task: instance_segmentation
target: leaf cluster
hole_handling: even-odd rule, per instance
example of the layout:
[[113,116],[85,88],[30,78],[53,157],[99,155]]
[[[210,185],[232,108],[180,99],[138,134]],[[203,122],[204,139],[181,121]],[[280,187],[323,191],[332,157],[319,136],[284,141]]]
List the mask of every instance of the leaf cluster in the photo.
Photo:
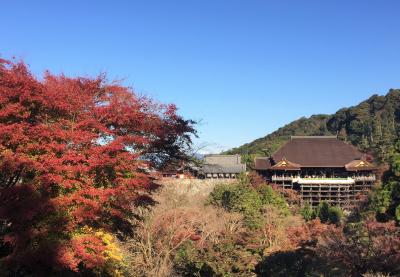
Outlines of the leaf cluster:
[[236,184],[221,184],[216,186],[209,196],[209,203],[222,208],[229,212],[238,212],[243,214],[245,219],[246,225],[251,228],[258,228],[263,224],[264,220],[263,209],[268,206],[273,206],[284,215],[288,215],[290,214],[288,206],[283,196],[278,192],[274,191],[272,187],[266,184],[254,187],[246,181],[244,182],[240,182]]

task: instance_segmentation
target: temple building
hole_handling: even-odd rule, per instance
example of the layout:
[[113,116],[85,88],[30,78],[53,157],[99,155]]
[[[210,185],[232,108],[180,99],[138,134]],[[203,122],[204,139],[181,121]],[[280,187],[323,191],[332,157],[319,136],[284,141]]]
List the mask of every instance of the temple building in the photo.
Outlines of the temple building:
[[255,168],[257,172],[265,177],[269,182],[277,185],[283,188],[289,188],[298,191],[301,196],[303,204],[307,202],[316,207],[321,201],[326,201],[332,205],[336,205],[346,209],[351,209],[357,201],[359,194],[363,194],[369,191],[374,184],[376,179],[375,174],[376,167],[368,160],[366,155],[362,153],[355,147],[340,140],[335,136],[294,136],[270,157],[261,157],[255,159]]
[[239,174],[246,171],[246,165],[241,162],[241,155],[225,155],[212,154],[204,156],[203,165],[201,170],[201,174],[203,178],[210,178],[217,179],[215,178],[232,179],[237,178]]

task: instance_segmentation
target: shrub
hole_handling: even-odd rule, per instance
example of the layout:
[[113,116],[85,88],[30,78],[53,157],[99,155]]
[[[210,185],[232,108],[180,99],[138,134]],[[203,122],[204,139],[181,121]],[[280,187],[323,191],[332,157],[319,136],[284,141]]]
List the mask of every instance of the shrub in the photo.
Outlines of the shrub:
[[262,201],[259,194],[249,185],[245,183],[238,183],[240,184],[222,185],[217,185],[213,191],[210,195],[208,202],[215,205],[223,208],[229,212],[238,212],[244,215],[244,221],[246,225],[251,228],[258,228],[262,223],[261,209],[262,205]]
[[395,213],[397,222],[400,222],[400,204],[396,209]]
[[228,196],[230,191],[234,188],[234,186],[230,184],[217,184],[214,188],[209,197],[208,203],[216,206],[225,207],[227,210],[226,204],[223,203],[226,202],[227,196]]
[[344,215],[342,209],[340,207],[334,206],[329,208],[329,222],[333,224],[340,225]]
[[305,202],[307,203],[300,209],[300,213],[306,221],[309,221],[315,218],[315,214],[313,209],[309,202]]
[[257,187],[266,184],[266,182],[265,178],[256,172],[253,171],[248,174],[249,181],[252,186],[255,187]]
[[322,223],[326,223],[328,222],[330,213],[329,214],[330,209],[330,205],[327,202],[323,201],[317,207],[315,211],[316,216],[319,217]]
[[391,203],[391,190],[385,187],[386,188],[380,187],[375,193],[372,198],[372,202],[371,205],[374,210],[377,214],[382,214],[386,213]]
[[314,212],[316,217],[320,219],[322,223],[328,223],[333,224],[340,225],[341,222],[344,215],[343,212],[340,207],[334,206],[330,206],[329,203],[323,201],[319,204]]
[[216,186],[210,195],[208,203],[224,208],[227,212],[238,212],[244,214],[244,221],[246,226],[252,229],[260,228],[263,223],[262,208],[268,206],[273,206],[283,215],[289,215],[290,213],[288,206],[284,198],[280,193],[275,191],[272,187],[266,184],[262,184],[255,188],[249,184],[245,176],[244,176],[238,184],[221,184]]
[[258,187],[257,190],[260,195],[260,197],[262,205],[271,205],[279,209],[284,214],[289,214],[289,210],[288,205],[282,195],[274,190],[270,185],[265,184]]
[[226,237],[219,242],[213,245],[209,244],[204,248],[199,249],[189,242],[184,245],[178,250],[174,260],[174,264],[175,276],[183,276],[187,277],[198,276],[203,276],[207,277],[216,276],[232,276],[243,277],[252,276],[255,266],[259,261],[260,259],[258,255],[254,255],[246,246],[238,244],[237,238],[231,237]]
[[[127,261],[130,273],[132,277],[158,276],[156,277],[177,276],[173,271],[177,256],[182,266],[182,276],[197,276],[196,272],[204,273],[209,271],[200,271],[202,260],[197,257],[199,250],[218,244],[223,238],[231,236],[242,231],[242,224],[243,216],[238,213],[228,213],[224,209],[209,205],[204,205],[207,199],[201,194],[180,193],[180,186],[168,185],[153,196],[157,204],[151,209],[140,209],[140,218],[134,221],[136,226],[134,236],[126,241],[123,246],[129,254]],[[194,275],[185,275],[184,272],[190,272]],[[214,276],[212,275],[199,275],[203,276]]]

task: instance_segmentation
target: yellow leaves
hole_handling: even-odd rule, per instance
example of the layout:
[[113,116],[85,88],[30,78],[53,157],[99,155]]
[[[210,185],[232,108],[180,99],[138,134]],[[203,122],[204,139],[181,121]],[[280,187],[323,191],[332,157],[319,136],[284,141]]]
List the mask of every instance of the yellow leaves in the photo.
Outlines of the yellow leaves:
[[103,253],[104,254],[105,262],[103,267],[97,270],[100,276],[102,272],[106,272],[109,276],[118,277],[123,276],[123,270],[126,266],[124,260],[124,256],[113,235],[101,229],[96,230],[88,226],[84,226],[81,230],[81,232],[87,234],[91,234],[101,240],[106,248]]
[[106,248],[104,252],[106,259],[104,270],[111,276],[120,277],[118,276],[123,276],[121,270],[126,266],[124,262],[124,258],[122,253],[113,236],[113,235],[102,230],[95,231],[95,236],[101,239],[104,244],[105,244]]

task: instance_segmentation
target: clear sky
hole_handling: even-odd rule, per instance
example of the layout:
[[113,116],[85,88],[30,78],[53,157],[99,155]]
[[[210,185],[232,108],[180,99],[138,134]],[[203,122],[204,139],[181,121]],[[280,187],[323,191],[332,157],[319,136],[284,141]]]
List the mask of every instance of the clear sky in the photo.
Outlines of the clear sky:
[[0,1],[0,16],[2,25],[0,33],[0,56],[6,58],[15,57],[26,61],[34,72],[40,76],[44,70],[71,75],[95,76],[101,72],[107,72],[110,80],[119,79],[139,93],[148,95],[163,102],[176,103],[185,117],[200,120],[198,145],[206,143],[209,151],[214,152],[237,146],[262,136],[295,119],[317,113],[332,113],[341,107],[354,105],[375,93],[384,94],[391,88],[400,88],[400,0],[329,1],[243,0],[206,0],[80,1]]

